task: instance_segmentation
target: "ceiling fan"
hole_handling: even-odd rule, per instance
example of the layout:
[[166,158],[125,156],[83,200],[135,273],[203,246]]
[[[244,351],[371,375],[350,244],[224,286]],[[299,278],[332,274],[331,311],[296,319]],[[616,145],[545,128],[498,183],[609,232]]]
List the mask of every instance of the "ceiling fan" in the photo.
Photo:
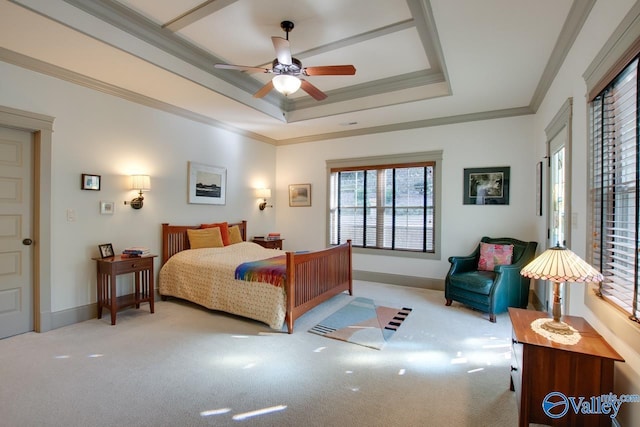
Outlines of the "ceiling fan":
[[251,73],[266,73],[275,74],[272,80],[266,84],[253,95],[257,98],[262,98],[274,88],[279,92],[286,96],[295,92],[300,88],[319,101],[323,100],[328,96],[308,81],[299,76],[334,75],[354,75],[357,69],[352,65],[341,65],[302,67],[301,61],[291,56],[289,40],[289,33],[294,27],[293,21],[281,21],[281,27],[286,33],[286,39],[274,36],[272,40],[277,58],[273,60],[271,68],[266,68],[225,64],[215,64],[215,68],[235,70]]

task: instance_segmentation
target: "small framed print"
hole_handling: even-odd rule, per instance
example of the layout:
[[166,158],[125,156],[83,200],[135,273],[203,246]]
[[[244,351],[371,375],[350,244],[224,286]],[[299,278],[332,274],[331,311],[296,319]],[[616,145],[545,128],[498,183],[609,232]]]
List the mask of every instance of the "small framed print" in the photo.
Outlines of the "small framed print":
[[115,208],[115,203],[111,201],[101,201],[100,204],[100,213],[103,215],[113,215]]
[[101,184],[101,175],[86,174],[82,174],[81,179],[81,190],[92,190],[99,191]]
[[105,243],[107,244],[102,244],[97,247],[99,247],[100,255],[102,259],[112,257],[114,256],[114,252],[113,247],[111,243]]
[[311,206],[311,184],[294,184],[289,186],[289,207],[306,207]]

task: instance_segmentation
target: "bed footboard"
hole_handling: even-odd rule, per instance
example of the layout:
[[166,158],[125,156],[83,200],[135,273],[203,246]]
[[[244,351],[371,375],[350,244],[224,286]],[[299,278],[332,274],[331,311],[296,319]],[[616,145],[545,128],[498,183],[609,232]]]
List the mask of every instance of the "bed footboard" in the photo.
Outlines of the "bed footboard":
[[347,291],[352,295],[352,269],[351,240],[346,243],[323,250],[305,253],[299,253],[287,252],[287,279],[285,285],[285,290],[287,295],[286,322],[289,334],[293,333],[294,320],[317,305],[342,292]]

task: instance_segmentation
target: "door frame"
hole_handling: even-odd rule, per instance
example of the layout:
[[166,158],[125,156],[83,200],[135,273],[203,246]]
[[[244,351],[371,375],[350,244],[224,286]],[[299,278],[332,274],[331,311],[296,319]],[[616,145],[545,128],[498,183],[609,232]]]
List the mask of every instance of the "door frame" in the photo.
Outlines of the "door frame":
[[[565,192],[564,196],[565,216],[565,236],[566,246],[569,247],[571,242],[572,217],[571,204],[571,182],[572,170],[571,166],[572,162],[571,158],[572,120],[572,98],[568,98],[550,123],[545,129],[546,139],[546,153],[547,165],[545,177],[548,186],[550,182],[551,174],[550,162],[551,158],[550,145],[553,140],[561,131],[566,130],[565,151],[565,163],[564,167],[565,175]],[[547,208],[545,212],[547,233],[546,244],[550,237],[551,218],[549,214],[551,206],[551,194],[547,186],[546,191],[546,204]]]
[[[549,242],[552,222],[551,214],[551,193],[550,189],[551,179],[551,143],[560,132],[566,131],[566,138],[564,144],[564,202],[565,222],[564,239],[568,248],[571,244],[572,219],[571,197],[572,157],[571,153],[572,141],[572,116],[573,98],[569,97],[563,104],[552,120],[545,129],[546,141],[545,140],[546,158],[546,168],[545,179],[548,185],[542,189],[546,194],[545,198],[546,202],[546,209],[543,210],[545,218],[546,229],[544,250],[553,245],[553,242]],[[536,289],[538,296],[538,300],[544,303],[550,294],[549,289],[550,282],[546,281],[541,281]],[[562,306],[569,307],[570,291],[569,286],[565,283],[561,288]],[[551,307],[542,307],[547,310],[551,310]],[[562,312],[567,312],[564,308]]]
[[51,306],[51,202],[52,188],[51,184],[52,172],[52,138],[54,117],[25,111],[3,106],[0,106],[0,126],[24,130],[33,134],[33,185],[32,189],[33,205],[33,272],[32,277],[33,295],[34,331],[39,332],[44,332],[52,329]]

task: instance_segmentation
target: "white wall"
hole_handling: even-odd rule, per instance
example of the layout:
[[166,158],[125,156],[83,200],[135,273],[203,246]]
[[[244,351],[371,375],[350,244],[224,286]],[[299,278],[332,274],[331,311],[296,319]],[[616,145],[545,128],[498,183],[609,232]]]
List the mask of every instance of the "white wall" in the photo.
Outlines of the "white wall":
[[[572,143],[571,210],[578,222],[573,225],[571,237],[571,249],[582,257],[586,257],[588,237],[587,151],[588,135],[587,106],[587,88],[582,76],[605,43],[634,4],[634,0],[618,0],[614,2],[606,0],[599,0],[595,5],[538,111],[535,118],[534,133],[536,158],[545,154],[545,128],[551,121],[562,105],[569,97],[573,98]],[[585,317],[626,360],[626,364],[617,364],[615,394],[630,393],[640,394],[640,354],[631,348],[622,336],[622,331],[611,329],[610,318],[605,322],[593,313],[584,303],[590,291],[580,284],[572,284],[569,290],[569,302],[566,314]],[[640,404],[627,403],[622,406],[618,420],[623,425],[640,425]],[[631,329],[631,335],[640,338],[640,329],[627,320],[623,319],[624,329]],[[538,221],[538,239],[545,237],[546,229],[544,221]],[[625,317],[611,308],[608,313],[612,317]]]
[[[56,312],[96,302],[95,263],[91,258],[98,256],[97,244],[112,243],[117,252],[130,245],[149,246],[154,253],[161,254],[161,222],[186,225],[204,222],[248,220],[248,235],[264,233],[273,229],[275,216],[272,210],[259,211],[253,188],[275,185],[275,147],[245,138],[233,133],[179,117],[0,62],[0,103],[5,106],[55,117],[52,147],[52,279],[52,311]],[[187,165],[189,160],[227,168],[227,197],[225,206],[187,204]],[[122,203],[135,197],[136,193],[128,189],[129,175],[135,173],[150,174],[152,191],[145,194],[144,208],[135,210]],[[80,187],[81,173],[102,175],[102,191],[82,191]],[[100,200],[115,202],[116,210],[113,216],[99,215]],[[72,222],[67,221],[67,209],[74,209],[77,220]]]
[[[442,179],[441,260],[412,259],[379,255],[354,254],[354,269],[367,271],[437,279],[443,280],[449,268],[448,257],[454,255],[465,255],[470,253],[483,235],[498,237],[508,236],[533,241],[535,237],[535,163],[532,159],[532,115],[512,118],[499,119],[386,133],[279,147],[277,151],[277,190],[279,202],[277,208],[277,227],[286,239],[286,247],[293,250],[324,248],[327,240],[327,179],[326,160],[424,151],[443,150]],[[488,166],[511,166],[510,204],[506,206],[485,206],[463,205],[463,169]],[[287,198],[288,184],[312,183],[312,207],[288,207]]]

